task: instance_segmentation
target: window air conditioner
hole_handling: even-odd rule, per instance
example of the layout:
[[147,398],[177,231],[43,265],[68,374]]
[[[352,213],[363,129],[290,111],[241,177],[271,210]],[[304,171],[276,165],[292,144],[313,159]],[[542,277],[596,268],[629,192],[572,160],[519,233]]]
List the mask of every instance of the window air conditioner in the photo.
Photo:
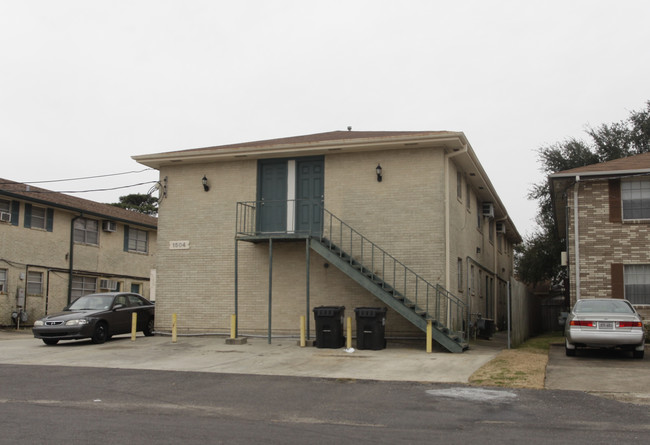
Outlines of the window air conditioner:
[[496,229],[497,233],[504,234],[506,233],[506,227],[505,223],[501,222],[497,222],[496,225]]
[[493,203],[489,202],[484,202],[482,205],[482,215],[486,217],[493,218],[494,218],[494,208]]
[[6,222],[10,222],[11,220],[11,213],[5,212],[0,212],[0,221]]
[[115,232],[116,230],[116,223],[113,221],[104,220],[102,226],[103,231],[108,232]]
[[100,280],[100,289],[105,290],[116,290],[118,284],[116,280],[113,280],[104,279]]

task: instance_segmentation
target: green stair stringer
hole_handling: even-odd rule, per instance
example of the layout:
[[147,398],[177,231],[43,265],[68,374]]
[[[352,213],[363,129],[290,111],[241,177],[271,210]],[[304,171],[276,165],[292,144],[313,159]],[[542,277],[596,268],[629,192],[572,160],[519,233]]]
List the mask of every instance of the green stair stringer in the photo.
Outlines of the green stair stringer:
[[[425,333],[427,329],[428,316],[425,311],[406,299],[398,292],[392,289],[380,278],[363,272],[364,268],[339,249],[333,248],[328,240],[311,237],[310,242],[310,247],[330,263],[334,265],[352,279]],[[432,325],[432,338],[447,350],[454,353],[461,353],[468,348],[468,343],[464,341],[457,335],[438,322],[434,321]]]

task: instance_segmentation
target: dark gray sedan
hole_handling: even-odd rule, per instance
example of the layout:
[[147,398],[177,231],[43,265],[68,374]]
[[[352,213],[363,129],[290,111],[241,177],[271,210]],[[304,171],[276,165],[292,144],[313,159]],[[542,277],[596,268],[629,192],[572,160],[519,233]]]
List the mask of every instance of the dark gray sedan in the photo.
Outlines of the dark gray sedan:
[[137,331],[142,331],[146,337],[154,335],[154,304],[138,294],[118,292],[85,295],[76,300],[62,312],[44,317],[34,322],[33,333],[35,338],[42,339],[46,345],[55,345],[61,340],[72,340],[90,338],[95,345],[103,343],[112,336],[131,332],[132,320],[132,314],[137,313]]
[[568,317],[565,326],[565,348],[567,356],[574,356],[578,347],[611,348],[618,348],[632,351],[634,358],[644,358],[645,331],[642,319],[629,301],[621,299],[598,298],[600,299],[584,299],[578,300]]

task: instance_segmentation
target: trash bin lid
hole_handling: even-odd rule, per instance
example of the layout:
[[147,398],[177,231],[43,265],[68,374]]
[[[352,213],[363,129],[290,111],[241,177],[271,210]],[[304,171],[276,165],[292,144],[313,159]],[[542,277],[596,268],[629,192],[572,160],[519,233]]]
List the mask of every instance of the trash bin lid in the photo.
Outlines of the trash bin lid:
[[313,311],[316,316],[333,316],[344,313],[345,307],[343,306],[322,306],[313,308]]
[[361,307],[353,309],[358,317],[371,317],[373,318],[379,315],[384,315],[387,311],[386,307],[382,308],[376,307]]

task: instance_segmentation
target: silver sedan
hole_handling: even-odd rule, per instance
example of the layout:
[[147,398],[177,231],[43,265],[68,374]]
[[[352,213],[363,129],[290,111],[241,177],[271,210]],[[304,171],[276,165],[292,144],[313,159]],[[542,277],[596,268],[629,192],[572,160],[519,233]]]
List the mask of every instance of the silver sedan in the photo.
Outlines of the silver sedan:
[[642,359],[644,355],[645,341],[645,330],[641,316],[636,311],[629,301],[621,299],[582,299],[577,301],[567,319],[565,326],[565,348],[567,356],[574,356],[578,347],[611,348],[619,348],[632,351],[634,358]]

